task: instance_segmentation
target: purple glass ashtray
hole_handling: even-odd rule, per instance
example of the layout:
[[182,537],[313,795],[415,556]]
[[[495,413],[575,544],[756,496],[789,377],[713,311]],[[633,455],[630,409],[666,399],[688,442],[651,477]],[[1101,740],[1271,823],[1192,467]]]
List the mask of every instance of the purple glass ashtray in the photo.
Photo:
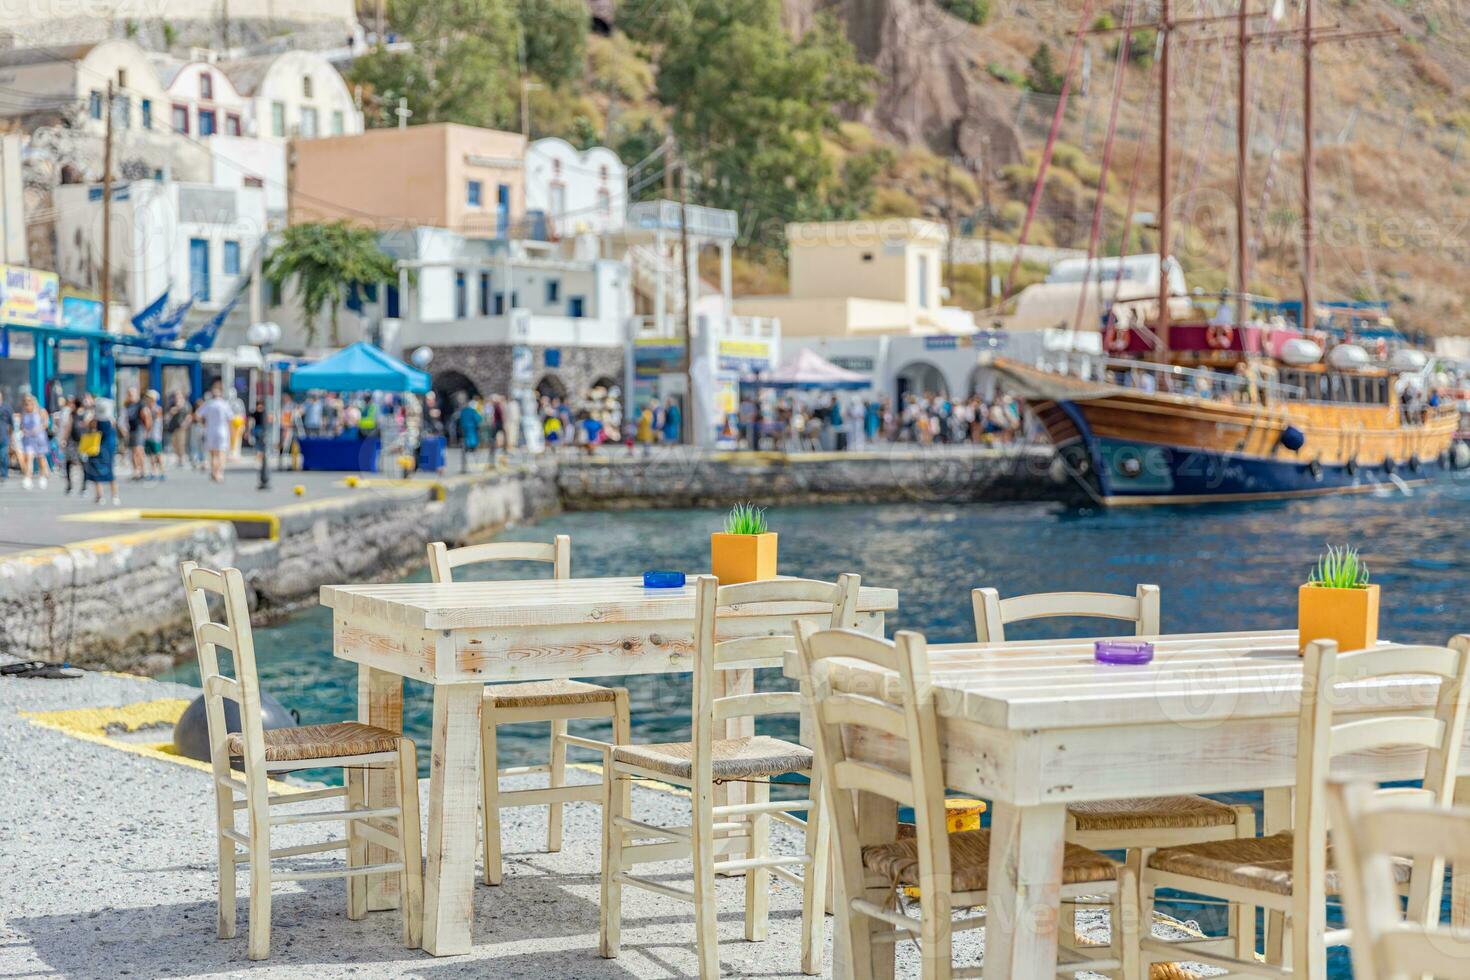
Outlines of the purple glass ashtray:
[[1096,662],[1117,665],[1140,665],[1150,663],[1154,656],[1154,648],[1152,643],[1142,641],[1122,640],[1097,640],[1094,645]]

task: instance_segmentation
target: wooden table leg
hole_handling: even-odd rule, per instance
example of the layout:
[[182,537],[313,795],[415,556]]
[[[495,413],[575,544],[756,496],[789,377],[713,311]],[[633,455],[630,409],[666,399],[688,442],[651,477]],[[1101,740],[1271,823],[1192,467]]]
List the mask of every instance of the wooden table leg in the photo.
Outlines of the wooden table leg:
[[[360,722],[402,733],[403,695],[403,678],[397,674],[359,665],[358,692],[358,713]],[[366,888],[366,911],[376,911],[399,908],[399,876],[395,874],[349,879],[349,889]],[[365,785],[365,800],[368,807],[392,806],[396,804],[396,788],[383,769],[375,769],[355,773],[350,777],[354,782],[361,780]],[[397,855],[381,845],[369,843],[366,849],[366,864],[380,864],[395,860]]]
[[429,803],[423,947],[430,955],[441,956],[468,953],[471,945],[478,818],[478,756],[483,685],[477,684],[436,685],[434,689],[432,747]]
[[997,800],[994,804],[991,827],[991,850],[984,975],[990,980],[1052,980],[1056,972],[1065,808],[1061,805],[1019,807]]

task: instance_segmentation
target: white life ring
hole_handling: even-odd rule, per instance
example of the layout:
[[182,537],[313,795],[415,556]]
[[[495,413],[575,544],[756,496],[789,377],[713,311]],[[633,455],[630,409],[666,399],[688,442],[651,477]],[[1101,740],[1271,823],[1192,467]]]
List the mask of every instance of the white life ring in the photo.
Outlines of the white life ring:
[[1211,324],[1207,329],[1206,339],[1210,347],[1221,350],[1230,348],[1233,344],[1235,332],[1234,327],[1224,324]]

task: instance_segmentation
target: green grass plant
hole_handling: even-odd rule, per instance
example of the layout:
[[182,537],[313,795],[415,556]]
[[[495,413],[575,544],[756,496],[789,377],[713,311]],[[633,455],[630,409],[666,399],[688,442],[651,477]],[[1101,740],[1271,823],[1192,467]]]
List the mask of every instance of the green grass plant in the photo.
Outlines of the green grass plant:
[[747,503],[734,506],[725,518],[724,533],[742,535],[757,535],[767,533],[768,527],[764,508],[759,508]]
[[1347,545],[1336,547],[1329,545],[1326,553],[1320,557],[1308,580],[1308,584],[1324,588],[1347,589],[1362,589],[1368,586],[1370,579],[1368,567],[1361,558],[1357,549]]

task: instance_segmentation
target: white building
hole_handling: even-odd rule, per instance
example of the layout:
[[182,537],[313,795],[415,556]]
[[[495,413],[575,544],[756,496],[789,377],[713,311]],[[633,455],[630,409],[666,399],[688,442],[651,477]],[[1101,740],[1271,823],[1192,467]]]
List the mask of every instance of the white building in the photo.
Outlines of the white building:
[[264,139],[313,138],[320,136],[350,135],[363,132],[363,118],[343,77],[322,55],[312,51],[291,50],[275,54],[223,62],[219,66],[229,78],[237,92],[250,100],[249,117],[245,122],[245,131]]
[[21,138],[16,134],[0,134],[0,264],[25,266],[29,264],[22,175]]
[[[206,183],[184,183],[168,180],[137,180],[115,185],[112,215],[112,272],[114,297],[137,313],[168,289],[171,305],[196,297],[191,323],[210,315],[232,299],[251,267],[266,230],[265,196],[261,188],[216,186]],[[68,184],[57,188],[57,269],[64,281],[100,293],[103,238],[101,188],[98,184]]]
[[161,80],[166,87],[168,102],[167,124],[173,133],[205,139],[218,134],[236,137],[256,135],[251,98],[239,92],[234,83],[219,65],[205,59],[184,62],[166,58],[155,58],[155,64]]
[[601,235],[621,231],[625,222],[627,191],[626,167],[616,153],[603,146],[581,151],[560,138],[543,138],[527,146],[524,165],[526,209],[533,222],[538,214],[544,218],[546,238],[555,240],[590,235]]
[[37,47],[0,52],[0,84],[4,85],[5,97],[0,103],[0,118],[16,119],[25,130],[65,119],[75,119],[84,131],[101,136],[105,127],[104,104],[109,83],[113,85],[113,121],[116,137],[131,132],[169,132],[165,111],[166,91],[146,51],[130,40],[118,39],[66,47]]

